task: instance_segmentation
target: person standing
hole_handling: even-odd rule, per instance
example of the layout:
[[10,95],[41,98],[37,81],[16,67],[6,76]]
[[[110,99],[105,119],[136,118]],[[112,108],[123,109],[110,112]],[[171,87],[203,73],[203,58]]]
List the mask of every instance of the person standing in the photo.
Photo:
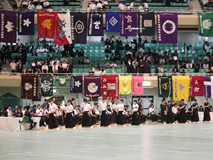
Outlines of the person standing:
[[88,127],[92,126],[90,122],[91,121],[91,117],[89,116],[89,112],[91,108],[90,106],[91,105],[87,103],[87,99],[84,99],[83,103],[82,103],[81,107],[83,110],[83,114],[82,127]]
[[208,101],[208,100],[207,98],[204,102],[204,109],[205,107],[204,113],[204,117],[203,121],[210,121],[211,120],[210,115],[210,105]]
[[166,119],[166,123],[173,123],[174,121],[174,119],[172,109],[173,105],[170,100],[169,102],[168,100],[168,105],[166,107],[167,114]]
[[75,125],[74,112],[73,114],[74,110],[72,103],[71,105],[71,100],[68,100],[67,105],[65,112],[66,116],[65,121],[65,127],[67,128],[71,128],[75,127]]
[[107,98],[102,98],[102,101],[100,101],[101,97],[100,99],[99,97],[98,102],[100,106],[102,111],[101,120],[101,126],[108,126],[109,124],[107,122],[107,118],[106,109],[107,111],[108,98],[106,99]]
[[155,109],[154,110],[154,105],[152,104],[150,104],[149,113],[153,122],[158,120],[157,113]]
[[166,104],[165,97],[162,101],[161,106],[160,104],[161,114],[161,121],[163,124],[166,120],[166,114],[167,116],[166,108]]
[[141,121],[139,111],[139,105],[138,105],[136,100],[135,99],[132,107],[133,114],[132,117],[132,125],[140,125],[141,123]]
[[124,108],[123,100],[121,99],[119,104],[117,105],[118,115],[117,124],[122,125],[126,124],[125,123],[125,115],[123,114]]
[[48,117],[49,115],[48,121],[48,125],[49,129],[53,129],[58,127],[57,118],[56,120],[55,114],[58,108],[57,106],[53,101],[53,99],[50,100],[49,108]]
[[193,111],[191,119],[192,122],[198,122],[199,121],[198,108],[198,104],[196,99],[194,99],[194,101],[191,107]]
[[178,122],[181,123],[186,123],[187,119],[186,112],[186,105],[184,103],[184,99],[181,99],[181,101],[178,107],[180,113],[179,116]]

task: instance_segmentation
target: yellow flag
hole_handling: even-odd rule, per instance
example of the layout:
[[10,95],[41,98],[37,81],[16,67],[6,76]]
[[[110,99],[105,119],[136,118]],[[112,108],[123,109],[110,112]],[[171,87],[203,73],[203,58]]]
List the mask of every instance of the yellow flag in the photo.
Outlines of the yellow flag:
[[188,101],[189,95],[189,86],[190,80],[189,76],[174,76],[172,77],[173,91],[173,100],[176,101],[181,101],[179,100],[184,99],[186,101]]
[[128,95],[126,94],[131,94],[131,76],[119,76],[119,94]]

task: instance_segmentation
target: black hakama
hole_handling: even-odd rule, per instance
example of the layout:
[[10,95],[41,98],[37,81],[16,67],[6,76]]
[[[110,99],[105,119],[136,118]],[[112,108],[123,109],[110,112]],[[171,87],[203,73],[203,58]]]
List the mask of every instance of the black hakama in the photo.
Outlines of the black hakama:
[[53,129],[58,127],[58,123],[56,118],[53,113],[49,114],[48,123],[48,125],[49,129]]
[[65,127],[67,128],[71,128],[75,127],[76,124],[75,121],[73,114],[74,113],[67,113],[65,120]]
[[138,110],[137,112],[133,112],[132,119],[132,125],[140,125],[141,124],[141,120]]
[[102,111],[101,120],[101,126],[108,126],[109,125],[108,121],[108,117],[107,116],[106,111]]
[[210,111],[209,107],[205,107],[204,113],[204,117],[203,121],[210,121],[211,120],[210,115]]
[[116,111],[114,109],[113,111],[113,122],[111,123],[117,123],[117,116],[118,116]]
[[125,123],[125,115],[123,115],[123,111],[119,111],[118,114],[117,124],[122,125],[126,124]]
[[85,111],[83,114],[82,128],[83,127],[87,127],[92,126],[92,118],[88,115],[88,111]]
[[187,119],[187,116],[185,112],[185,108],[182,108],[180,111],[178,122],[179,123],[186,123]]
[[197,108],[192,110],[194,111],[193,112],[191,120],[193,122],[198,122],[199,121],[199,117]]

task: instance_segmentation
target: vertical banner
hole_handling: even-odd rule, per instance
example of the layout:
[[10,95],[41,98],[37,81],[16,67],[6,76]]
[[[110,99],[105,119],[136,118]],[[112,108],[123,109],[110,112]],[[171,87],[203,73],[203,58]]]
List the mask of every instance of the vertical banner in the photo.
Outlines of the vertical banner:
[[56,21],[57,19],[57,12],[52,13],[47,11],[40,11],[42,12],[37,12],[37,16],[38,32],[38,38],[55,38]]
[[213,35],[213,14],[211,13],[198,13],[199,25],[199,35],[207,37],[212,37]]
[[119,77],[116,75],[105,75],[103,76],[102,77],[102,97],[107,98],[109,97],[111,99],[119,99]]
[[55,81],[54,85],[58,87],[69,87],[70,85],[70,76],[54,76],[54,83]]
[[52,96],[53,94],[53,77],[50,75],[42,75],[41,78],[41,85],[40,83],[41,90],[41,94],[45,97]]
[[131,76],[119,76],[119,94],[125,95],[130,94],[131,94],[131,89],[132,91],[131,86],[132,86],[131,81]]
[[137,36],[137,12],[121,12],[120,15],[120,35],[123,36]]
[[189,95],[189,82],[190,84],[189,80],[190,82],[189,76],[174,76],[172,77],[173,91],[173,100],[176,101],[181,101],[179,100],[184,99],[186,101],[188,101]]
[[143,12],[145,13],[139,12],[138,15],[138,35],[147,36],[155,36],[155,16],[154,12]]
[[70,92],[73,93],[82,93],[82,86],[83,80],[82,76],[72,76],[71,79],[71,85]]
[[208,76],[204,76],[204,97],[209,98],[213,98],[213,76],[207,77]]
[[120,30],[120,12],[106,12],[106,20],[105,24],[106,28],[106,32],[119,32]]
[[18,35],[34,35],[34,12],[18,12]]
[[172,77],[170,76],[159,76],[158,79],[158,96],[161,97],[172,97]]
[[166,13],[157,13],[157,31],[158,43],[176,43],[178,42],[177,39],[178,21],[178,14],[176,13],[164,12]]
[[22,80],[21,96],[22,99],[26,99],[37,100],[39,99],[38,90],[38,76],[33,75],[31,76],[23,75],[21,76]]
[[59,14],[59,12],[56,18],[56,34],[54,43],[59,45],[63,45],[70,44],[72,43],[71,36],[71,29],[70,31],[71,25],[71,21],[70,14],[69,9],[66,14]]
[[139,95],[144,94],[144,88],[143,84],[144,78],[143,76],[132,76],[132,94]]
[[102,12],[101,14],[96,14],[90,13],[89,16],[88,32],[88,36],[103,36],[103,16]]
[[97,97],[101,96],[101,78],[98,76],[84,76],[84,90],[85,88],[84,93],[85,97]]
[[204,89],[203,90],[204,86],[204,80],[203,76],[192,76],[190,77],[191,91],[191,96],[202,96],[204,95],[204,91],[203,93]]
[[17,42],[16,41],[16,12],[10,11],[8,11],[0,10],[0,27],[1,25],[0,34],[0,42],[13,43]]
[[87,13],[82,13],[78,12],[80,13],[71,13],[71,27],[72,43],[76,44],[77,43],[86,44],[87,40]]

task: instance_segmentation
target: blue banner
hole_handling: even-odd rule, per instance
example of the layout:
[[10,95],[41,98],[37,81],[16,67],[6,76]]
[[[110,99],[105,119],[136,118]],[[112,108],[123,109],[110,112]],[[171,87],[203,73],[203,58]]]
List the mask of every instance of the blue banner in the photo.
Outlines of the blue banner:
[[103,15],[101,14],[94,14],[90,13],[89,16],[89,20],[88,31],[88,35],[91,36],[103,36]]
[[34,12],[19,12],[18,15],[18,35],[34,35]]
[[106,32],[120,32],[120,12],[106,12],[106,24],[105,22],[106,26]]
[[71,79],[71,85],[70,92],[75,93],[82,93],[82,85],[83,79],[82,81],[82,76],[72,76]]

